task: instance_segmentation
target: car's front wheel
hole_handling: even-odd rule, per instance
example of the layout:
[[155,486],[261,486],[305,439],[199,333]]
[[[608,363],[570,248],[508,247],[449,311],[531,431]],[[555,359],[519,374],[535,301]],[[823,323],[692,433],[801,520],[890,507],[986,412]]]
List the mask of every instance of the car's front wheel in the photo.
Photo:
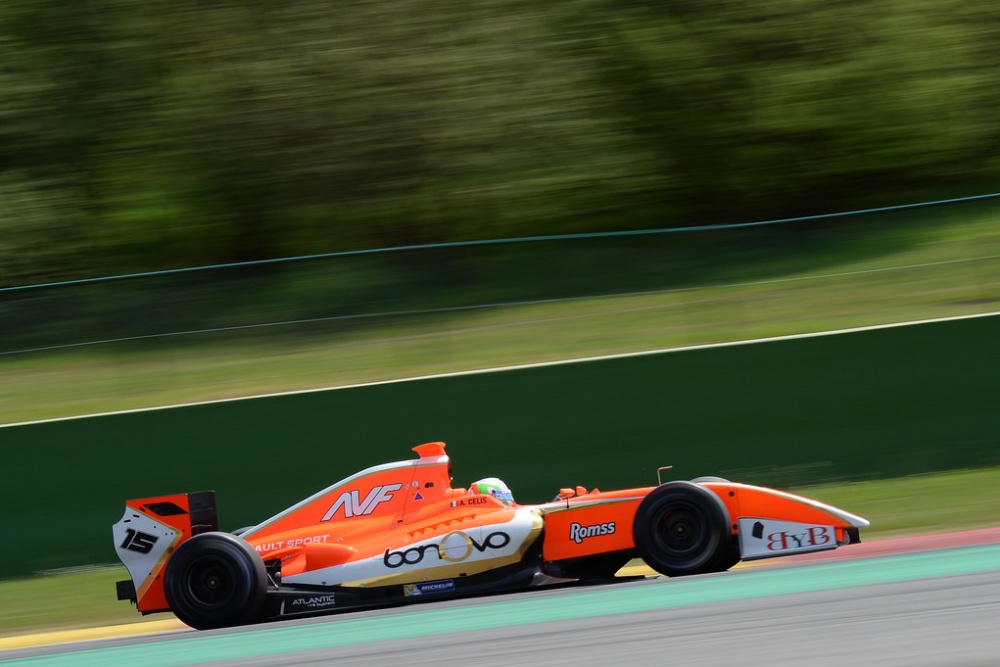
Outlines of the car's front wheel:
[[181,621],[197,629],[207,629],[241,624],[253,620],[263,605],[267,587],[267,575],[261,558],[247,542],[228,533],[211,532],[194,536],[180,545],[167,563],[164,575],[164,589],[169,606]]
[[654,570],[669,576],[689,575],[726,570],[738,561],[738,552],[734,553],[729,515],[724,503],[711,491],[695,483],[684,481],[677,481],[664,484],[651,491],[638,506],[634,519],[633,535],[639,556]]

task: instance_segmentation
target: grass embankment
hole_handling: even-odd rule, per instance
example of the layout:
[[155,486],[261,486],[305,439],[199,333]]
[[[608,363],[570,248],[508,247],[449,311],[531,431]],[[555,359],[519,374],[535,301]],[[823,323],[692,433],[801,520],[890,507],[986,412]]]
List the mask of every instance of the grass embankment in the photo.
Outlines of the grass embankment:
[[[1000,468],[953,472],[899,479],[824,486],[799,489],[799,493],[839,506],[869,519],[873,525],[862,533],[865,541],[888,537],[950,531],[997,525],[1000,511]],[[88,571],[38,576],[0,583],[0,637],[63,629],[94,627],[164,619],[162,613],[143,620],[128,603],[115,600],[114,581],[128,577],[122,567],[107,568]]]
[[[580,278],[579,296],[540,302],[524,300],[526,285],[555,278],[551,274],[518,276],[519,288],[496,297],[493,284],[462,285],[461,302],[475,306],[466,310],[436,309],[416,291],[412,301],[389,304],[396,314],[367,318],[364,325],[324,335],[291,336],[269,335],[283,328],[263,326],[248,335],[246,331],[152,339],[143,343],[89,345],[67,350],[0,355],[0,424],[198,401],[334,386],[431,374],[722,342],[990,312],[1000,309],[1000,226],[989,211],[965,219],[882,230],[874,219],[871,228],[775,247],[758,238],[745,253],[719,258],[715,246],[673,258],[645,257],[651,264],[693,263],[645,285],[640,280],[616,282],[618,267],[578,258],[565,260],[595,274]],[[599,295],[612,283],[624,287],[629,294]],[[691,284],[687,275],[701,276],[702,282]],[[98,335],[81,330],[81,341]],[[484,306],[511,298],[507,305]],[[423,303],[423,312],[407,310]]]

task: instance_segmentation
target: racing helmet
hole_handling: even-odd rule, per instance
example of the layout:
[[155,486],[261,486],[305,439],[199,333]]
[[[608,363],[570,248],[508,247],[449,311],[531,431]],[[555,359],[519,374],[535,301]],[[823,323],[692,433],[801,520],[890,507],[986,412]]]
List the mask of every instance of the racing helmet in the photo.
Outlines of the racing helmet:
[[514,504],[513,496],[510,490],[504,482],[498,478],[494,477],[489,477],[474,482],[469,489],[469,493],[475,495],[489,495],[499,500],[505,505],[510,505]]

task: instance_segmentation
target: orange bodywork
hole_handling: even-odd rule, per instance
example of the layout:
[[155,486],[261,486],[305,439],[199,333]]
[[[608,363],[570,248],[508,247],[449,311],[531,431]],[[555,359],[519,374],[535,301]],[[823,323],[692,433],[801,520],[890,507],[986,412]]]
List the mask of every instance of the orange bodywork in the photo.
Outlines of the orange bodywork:
[[[115,527],[115,539],[120,558],[129,570],[135,585],[136,602],[139,611],[146,613],[169,610],[163,587],[163,571],[169,557],[179,544],[198,533],[218,529],[215,519],[214,494],[209,493],[198,494],[176,494],[127,501],[125,515]],[[198,507],[205,503],[210,503],[210,507]]]
[[737,531],[736,520],[740,517],[751,517],[765,519],[772,519],[811,525],[827,525],[833,527],[836,531],[838,543],[846,542],[845,531],[863,525],[854,516],[825,504],[797,495],[764,487],[728,482],[707,482],[702,485],[711,490],[723,501],[733,522],[733,533]]
[[635,547],[632,535],[632,520],[638,505],[650,489],[632,489],[632,490],[583,494],[544,505],[546,531],[543,546],[543,558],[548,561],[566,560],[601,553],[630,550]]
[[[344,479],[240,534],[265,563],[274,588],[358,590],[379,587],[430,585],[423,582],[458,582],[515,568],[533,568],[544,578],[558,581],[588,570],[560,565],[598,562],[611,573],[637,554],[633,527],[638,507],[657,486],[602,492],[581,487],[561,489],[555,501],[533,505],[518,505],[490,495],[479,495],[451,487],[451,467],[444,443],[434,442],[414,447],[419,459],[375,466]],[[138,609],[144,613],[169,609],[163,583],[165,565],[180,543],[205,530],[215,530],[214,498],[203,494],[179,494],[127,501],[125,516],[114,528],[119,556],[130,570]],[[829,548],[845,543],[867,521],[815,501],[768,488],[718,481],[700,483],[720,499],[728,514],[733,542],[743,539],[739,521],[749,521],[742,531],[772,531],[762,538],[772,546],[793,526],[837,536]],[[766,544],[748,557],[767,557]],[[203,509],[210,499],[211,511]]]
[[352,587],[413,583],[433,578],[464,577],[516,562],[541,534],[541,516],[521,508],[507,506],[492,496],[475,495],[451,487],[450,464],[442,443],[428,443],[414,448],[420,457],[417,461],[373,467],[325,490],[257,526],[243,535],[265,561],[281,561],[281,580],[308,585],[336,585]]

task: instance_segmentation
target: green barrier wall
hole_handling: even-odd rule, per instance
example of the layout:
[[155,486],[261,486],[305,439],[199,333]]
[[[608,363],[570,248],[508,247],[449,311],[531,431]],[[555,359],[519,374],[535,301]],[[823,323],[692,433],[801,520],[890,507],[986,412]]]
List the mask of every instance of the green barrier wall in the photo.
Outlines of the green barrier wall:
[[410,447],[432,439],[448,441],[458,486],[488,475],[504,477],[522,503],[548,500],[560,486],[580,484],[605,488],[654,484],[657,466],[673,464],[673,479],[718,473],[740,481],[789,486],[833,480],[897,476],[938,470],[1000,465],[1000,316],[828,336],[696,350],[213,404],[0,428],[4,458],[3,576],[90,563],[114,561],[110,526],[122,515],[124,498],[208,489],[217,490],[223,529],[253,523],[368,465],[413,457]]

